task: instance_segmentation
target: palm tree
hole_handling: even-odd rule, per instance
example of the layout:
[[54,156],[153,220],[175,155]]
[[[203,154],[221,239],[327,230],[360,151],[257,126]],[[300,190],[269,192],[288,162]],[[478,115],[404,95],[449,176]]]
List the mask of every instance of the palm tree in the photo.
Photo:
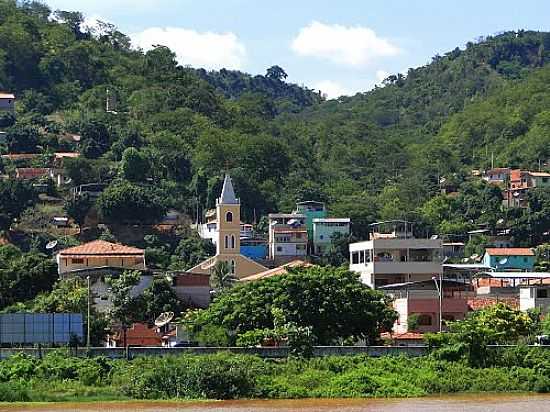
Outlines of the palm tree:
[[216,293],[221,292],[233,286],[237,279],[231,270],[229,263],[225,261],[218,261],[213,268],[211,272],[210,279],[210,284],[215,294]]

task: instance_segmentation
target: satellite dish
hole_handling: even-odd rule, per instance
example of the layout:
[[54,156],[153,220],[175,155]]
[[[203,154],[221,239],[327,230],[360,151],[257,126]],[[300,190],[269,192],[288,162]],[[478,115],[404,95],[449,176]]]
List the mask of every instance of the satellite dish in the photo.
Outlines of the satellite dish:
[[431,236],[431,239],[434,240],[438,239],[439,236],[436,234],[435,234]]
[[57,240],[53,240],[53,241],[48,242],[46,246],[44,247],[48,250],[51,250],[55,248],[57,246],[58,242]]
[[504,265],[508,262],[508,258],[503,258],[499,260],[498,263],[500,265]]
[[174,316],[174,312],[164,312],[156,318],[154,324],[158,327],[164,326],[172,320]]

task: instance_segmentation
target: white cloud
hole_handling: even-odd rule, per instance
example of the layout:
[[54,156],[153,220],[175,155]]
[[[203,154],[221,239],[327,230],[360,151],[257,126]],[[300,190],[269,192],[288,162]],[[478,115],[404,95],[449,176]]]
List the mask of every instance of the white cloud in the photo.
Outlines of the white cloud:
[[161,45],[169,47],[176,54],[179,64],[209,69],[242,69],[246,55],[246,50],[235,34],[230,32],[226,33],[200,32],[188,29],[173,27],[160,28],[153,27],[130,36],[134,45],[146,50],[152,49],[154,45]]
[[320,90],[322,94],[326,94],[328,99],[334,99],[344,95],[349,95],[353,93],[351,91],[340,84],[336,82],[329,80],[324,80],[319,82],[314,85],[314,89]]
[[353,66],[363,66],[367,65],[377,58],[394,56],[400,53],[399,48],[386,39],[380,37],[370,28],[358,26],[349,27],[340,25],[329,25],[314,21],[310,25],[302,28],[292,42],[291,49],[301,56],[308,56],[326,59],[338,64]]

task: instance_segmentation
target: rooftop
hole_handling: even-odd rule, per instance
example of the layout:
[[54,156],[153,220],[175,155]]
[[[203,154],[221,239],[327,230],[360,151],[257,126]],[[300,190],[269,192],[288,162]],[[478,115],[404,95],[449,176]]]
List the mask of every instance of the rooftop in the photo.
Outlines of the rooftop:
[[350,223],[350,218],[315,218],[311,221],[313,221],[313,223]]
[[278,267],[261,272],[257,274],[253,275],[240,279],[241,282],[245,282],[263,279],[275,276],[287,274],[289,268],[303,267],[305,268],[314,266],[314,265],[305,261],[301,260],[295,260],[288,263]]
[[113,243],[101,240],[95,240],[82,245],[64,249],[58,253],[62,256],[72,256],[76,255],[85,256],[104,256],[108,257],[119,256],[140,256],[144,254],[144,250],[120,244]]
[[8,93],[0,92],[0,99],[15,99],[15,95],[10,93]]
[[492,256],[534,256],[533,250],[529,248],[488,248],[484,250],[488,254]]

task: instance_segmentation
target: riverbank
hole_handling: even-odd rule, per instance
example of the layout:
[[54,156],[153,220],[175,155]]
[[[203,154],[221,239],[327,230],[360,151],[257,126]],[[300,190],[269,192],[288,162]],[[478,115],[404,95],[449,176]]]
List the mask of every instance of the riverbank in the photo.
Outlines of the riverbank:
[[146,401],[85,403],[9,404],[0,404],[0,412],[18,412],[22,411],[45,412],[74,412],[75,410],[93,412],[172,412],[176,411],[195,412],[208,412],[212,411],[221,412],[293,412],[297,411],[330,412],[337,410],[341,412],[393,412],[406,410],[410,412],[422,412],[431,411],[462,412],[466,410],[474,412],[488,411],[511,412],[518,412],[528,410],[550,410],[550,395],[516,394],[471,394],[469,395],[435,396],[420,398],[398,399],[311,399],[289,400],[265,400],[209,401]]
[[173,357],[143,357],[130,361],[101,358],[72,358],[61,352],[48,354],[42,360],[20,354],[0,362],[0,402],[39,402],[112,401],[178,399],[289,399],[312,398],[386,398],[421,397],[436,394],[496,392],[550,392],[550,351],[519,347],[502,351],[482,368],[470,366],[465,360],[449,361],[436,356],[427,356],[414,358],[398,357],[339,356],[307,359],[270,360],[248,355],[220,354],[198,356],[188,355]]

